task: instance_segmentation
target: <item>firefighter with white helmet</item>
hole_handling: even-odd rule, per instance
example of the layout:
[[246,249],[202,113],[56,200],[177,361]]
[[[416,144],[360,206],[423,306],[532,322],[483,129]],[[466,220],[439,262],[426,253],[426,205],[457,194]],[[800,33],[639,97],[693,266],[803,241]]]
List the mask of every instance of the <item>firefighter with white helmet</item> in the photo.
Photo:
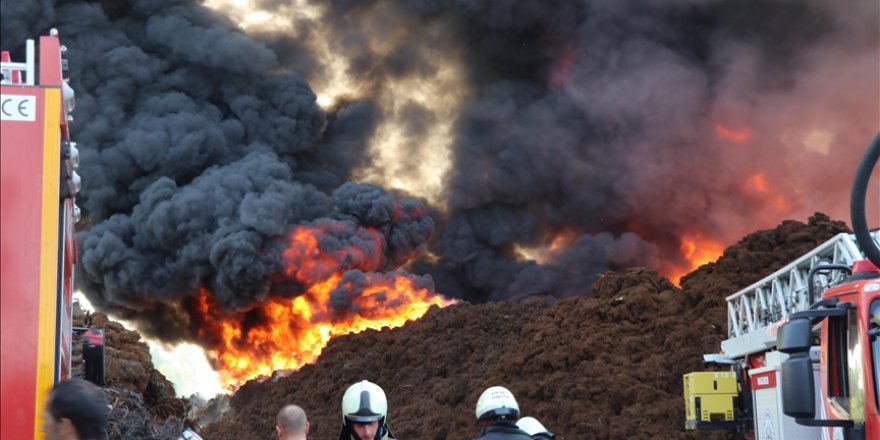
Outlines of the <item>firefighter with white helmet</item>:
[[367,380],[363,380],[350,386],[345,392],[342,399],[342,413],[343,423],[338,440],[395,440],[386,423],[387,411],[387,398],[381,387]]
[[555,440],[555,435],[547,430],[538,420],[532,417],[523,417],[516,422],[516,425],[522,430],[529,434],[534,440]]
[[514,423],[520,413],[519,405],[511,392],[506,388],[499,386],[494,386],[485,390],[478,399],[476,407],[476,418],[482,425],[480,436],[476,439],[483,440],[532,440],[531,436],[520,428]]

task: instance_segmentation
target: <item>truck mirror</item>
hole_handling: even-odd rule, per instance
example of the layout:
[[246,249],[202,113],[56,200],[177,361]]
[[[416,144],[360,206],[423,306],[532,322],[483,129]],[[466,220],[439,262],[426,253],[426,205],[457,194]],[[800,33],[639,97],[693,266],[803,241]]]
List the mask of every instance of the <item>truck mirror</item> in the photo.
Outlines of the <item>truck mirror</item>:
[[83,336],[83,345],[82,349],[84,365],[84,375],[85,379],[101,386],[105,385],[105,353],[104,334],[102,329],[88,329]]
[[781,352],[789,354],[808,352],[812,344],[811,323],[809,319],[800,318],[791,320],[780,327],[777,334],[777,349]]
[[[784,414],[797,419],[813,419],[815,415],[815,389],[812,362],[808,354],[802,352],[793,355],[782,364],[781,372],[782,392],[782,404]],[[806,321],[809,325],[809,320],[801,320]]]

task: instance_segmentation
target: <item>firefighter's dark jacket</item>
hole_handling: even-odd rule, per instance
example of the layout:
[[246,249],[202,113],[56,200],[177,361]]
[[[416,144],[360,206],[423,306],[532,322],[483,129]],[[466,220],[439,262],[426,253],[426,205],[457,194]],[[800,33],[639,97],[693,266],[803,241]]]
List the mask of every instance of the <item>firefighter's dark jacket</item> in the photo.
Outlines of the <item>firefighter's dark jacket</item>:
[[512,421],[501,419],[492,422],[491,424],[482,430],[480,435],[476,440],[532,440],[531,436],[517,427]]

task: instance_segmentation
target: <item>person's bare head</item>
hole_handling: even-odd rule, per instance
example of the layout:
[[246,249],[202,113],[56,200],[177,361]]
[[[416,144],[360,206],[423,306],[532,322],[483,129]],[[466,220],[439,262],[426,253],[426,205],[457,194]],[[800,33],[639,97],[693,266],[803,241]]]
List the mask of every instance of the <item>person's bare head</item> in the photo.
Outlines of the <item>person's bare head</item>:
[[309,423],[303,409],[296,405],[291,404],[281,408],[276,417],[276,432],[279,439],[286,440],[306,440],[309,429]]
[[77,378],[57,383],[47,397],[42,430],[47,440],[91,440],[104,438],[109,415],[109,408],[103,391],[93,383]]

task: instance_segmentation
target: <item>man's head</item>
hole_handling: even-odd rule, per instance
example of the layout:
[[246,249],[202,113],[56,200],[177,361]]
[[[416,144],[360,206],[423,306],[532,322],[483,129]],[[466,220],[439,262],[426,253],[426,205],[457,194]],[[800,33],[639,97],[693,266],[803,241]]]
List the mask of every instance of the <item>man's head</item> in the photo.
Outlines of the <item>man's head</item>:
[[104,438],[108,417],[109,409],[103,391],[93,383],[80,379],[72,379],[55,385],[48,397],[44,414],[43,431],[46,435],[46,440],[95,440]]
[[519,407],[513,395],[508,389],[498,386],[494,386],[485,390],[478,399],[475,412],[477,420],[484,424],[488,424],[495,420],[501,419],[514,420],[519,416]]
[[378,421],[373,421],[371,422],[352,422],[351,427],[352,431],[362,440],[372,440],[375,438],[380,426]]
[[276,417],[276,432],[279,439],[286,440],[302,440],[306,439],[309,429],[309,423],[303,409],[296,405],[285,405],[278,413]]
[[364,380],[350,386],[344,394],[342,401],[343,424],[361,440],[374,440],[385,425],[387,412],[387,401],[386,396],[382,388],[371,382]]

